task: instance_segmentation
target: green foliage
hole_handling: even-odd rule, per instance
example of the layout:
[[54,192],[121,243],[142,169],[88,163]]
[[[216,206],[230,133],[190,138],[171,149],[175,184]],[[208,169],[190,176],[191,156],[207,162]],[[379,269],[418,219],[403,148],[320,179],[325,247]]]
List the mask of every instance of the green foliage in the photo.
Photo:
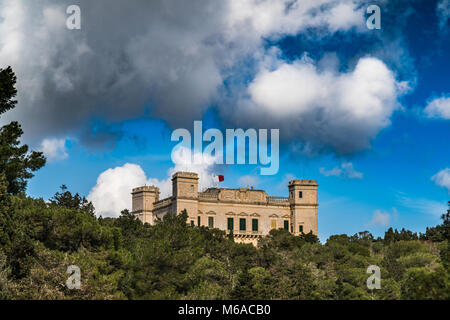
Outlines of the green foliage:
[[[7,299],[239,299],[449,299],[449,271],[443,258],[448,250],[448,241],[434,242],[427,240],[395,240],[375,239],[366,231],[352,236],[342,235],[331,236],[324,245],[312,234],[293,235],[283,230],[272,230],[268,236],[260,240],[258,246],[236,243],[221,230],[188,226],[186,210],[178,215],[167,215],[154,225],[143,224],[125,209],[118,218],[96,218],[91,204],[66,189],[53,197],[52,201],[0,194],[0,286],[0,298]],[[65,286],[67,266],[74,264],[80,267],[82,274],[82,290],[70,290]],[[365,272],[370,264],[381,267],[381,290],[369,290],[365,284],[369,275]]]
[[74,196],[70,191],[68,191],[66,186],[62,184],[61,188],[61,192],[57,192],[50,200],[50,203],[54,206],[58,206],[70,209],[78,210],[87,212],[94,216],[94,207],[92,203],[87,201],[86,197],[81,197],[77,192]]
[[7,258],[5,254],[1,251],[0,252],[0,300],[3,300],[8,299],[11,297],[10,290],[10,284],[9,277],[10,271],[7,264]]
[[437,299],[448,300],[450,296],[449,273],[441,267],[438,267],[435,271],[430,271],[424,268],[413,268],[409,270],[403,285],[403,290],[402,299]]
[[45,159],[42,152],[29,152],[27,145],[20,145],[19,139],[23,133],[23,132],[18,122],[11,122],[11,123],[0,128],[0,173],[3,174],[7,182],[7,192],[10,194],[18,194],[24,192],[27,184],[27,180],[34,176],[33,172],[43,167],[45,163]]
[[[36,171],[45,165],[45,158],[41,152],[29,152],[28,145],[21,145],[19,140],[23,133],[19,122],[12,122],[0,128],[0,179],[5,183],[7,192],[16,195],[25,191],[28,179],[34,176],[32,172]],[[4,69],[0,69],[0,114],[1,114],[15,107],[17,101],[13,100],[17,93],[15,88],[16,80],[16,76],[10,67]]]
[[17,95],[17,91],[15,87],[16,81],[16,77],[11,67],[7,67],[6,69],[0,69],[0,115],[9,110],[15,107],[17,101],[12,99]]
[[389,244],[393,242],[405,240],[416,240],[419,238],[417,234],[403,228],[399,233],[397,229],[395,229],[395,231],[391,228],[390,228],[386,231],[385,235],[384,240],[386,244]]
[[424,240],[430,240],[436,242],[448,240],[450,240],[450,208],[446,213],[441,216],[442,220],[443,220],[443,224],[437,226],[432,228],[427,227],[426,232],[421,238]]

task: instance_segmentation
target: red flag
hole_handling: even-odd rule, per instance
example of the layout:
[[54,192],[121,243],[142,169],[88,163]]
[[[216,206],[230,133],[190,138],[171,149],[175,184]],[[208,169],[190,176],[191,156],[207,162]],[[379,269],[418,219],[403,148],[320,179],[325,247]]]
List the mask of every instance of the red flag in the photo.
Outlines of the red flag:
[[218,175],[218,178],[219,182],[225,181],[224,180],[224,176],[222,175]]

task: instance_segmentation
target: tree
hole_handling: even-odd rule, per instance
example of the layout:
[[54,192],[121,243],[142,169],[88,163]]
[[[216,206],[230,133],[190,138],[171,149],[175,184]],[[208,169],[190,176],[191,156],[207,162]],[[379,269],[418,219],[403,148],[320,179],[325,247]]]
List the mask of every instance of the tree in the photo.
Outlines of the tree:
[[[4,126],[0,129],[0,174],[5,177],[7,185],[7,193],[15,195],[25,192],[27,180],[34,176],[32,172],[36,171],[45,165],[45,158],[41,152],[29,152],[28,145],[20,145],[20,138],[23,132],[19,123],[14,121],[9,124]],[[13,100],[17,93],[15,87],[16,81],[16,77],[10,66],[6,69],[0,69],[0,114],[1,114],[15,107],[17,101]]]
[[385,233],[384,240],[385,244],[387,245],[394,241],[395,241],[395,235],[393,230],[391,226]]
[[450,201],[448,202],[449,208],[446,213],[441,216],[442,221],[443,219],[442,230],[443,238],[446,240],[450,240]]
[[18,101],[12,99],[16,96],[17,92],[15,87],[16,81],[16,77],[11,67],[7,67],[6,69],[0,69],[0,115],[7,111],[14,108]]
[[307,243],[312,243],[310,244],[319,243],[319,238],[310,231],[309,233],[300,235],[299,238],[304,240]]
[[9,277],[10,270],[9,270],[6,259],[6,255],[0,250],[0,300],[9,299],[10,297],[9,286],[10,286],[8,277]]
[[402,298],[405,299],[421,300],[426,299],[435,299],[444,300],[448,299],[450,295],[449,276],[443,267],[439,266],[434,272],[430,272],[422,268],[412,269],[408,274],[406,280],[403,284],[403,293]]
[[54,196],[50,199],[50,203],[54,206],[58,206],[63,207],[69,209],[73,209],[87,212],[94,216],[95,210],[93,204],[84,197],[82,197],[77,193],[74,195],[69,191],[65,185],[61,185],[61,192],[56,192]]
[[[113,226],[120,228],[123,243],[126,248],[131,249],[135,248],[137,243],[139,239],[144,239],[148,234],[148,224],[144,224],[131,213],[126,209],[121,212],[121,215],[113,221]],[[105,222],[105,219],[102,219],[103,223]]]
[[441,219],[443,220],[443,223],[434,227],[430,228],[426,227],[426,232],[425,234],[421,234],[421,239],[424,240],[429,240],[435,242],[441,242],[446,240],[450,240],[450,201],[449,204],[449,208],[446,213],[441,215]]

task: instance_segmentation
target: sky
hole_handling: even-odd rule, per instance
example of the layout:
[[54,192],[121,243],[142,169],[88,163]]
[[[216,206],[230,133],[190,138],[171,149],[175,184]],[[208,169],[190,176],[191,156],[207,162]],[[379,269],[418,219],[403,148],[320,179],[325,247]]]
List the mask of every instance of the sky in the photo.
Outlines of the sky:
[[[170,195],[170,175],[179,170],[198,171],[202,189],[213,185],[214,174],[226,176],[220,186],[232,188],[250,186],[267,191],[269,195],[288,196],[287,182],[295,178],[316,179],[319,184],[319,237],[323,241],[333,234],[352,234],[367,230],[380,237],[390,227],[420,232],[439,223],[450,199],[450,0],[371,1],[355,0],[204,0],[54,1],[0,0],[0,68],[12,66],[18,77],[18,107],[0,117],[0,126],[17,119],[25,131],[22,141],[35,150],[44,151],[48,161],[29,183],[27,195],[48,199],[64,184],[93,201],[97,215],[116,217],[125,208],[131,209],[131,188],[146,184],[159,185],[163,195]],[[171,141],[172,132],[179,128],[192,129],[195,120],[203,121],[203,129],[280,129],[280,167],[276,175],[260,175],[260,165],[216,165],[212,158],[199,165],[186,166],[171,157],[176,141]],[[369,29],[367,7],[377,5],[380,9],[380,29]],[[68,29],[67,22],[74,12],[65,12],[71,4],[80,7],[80,29]]]

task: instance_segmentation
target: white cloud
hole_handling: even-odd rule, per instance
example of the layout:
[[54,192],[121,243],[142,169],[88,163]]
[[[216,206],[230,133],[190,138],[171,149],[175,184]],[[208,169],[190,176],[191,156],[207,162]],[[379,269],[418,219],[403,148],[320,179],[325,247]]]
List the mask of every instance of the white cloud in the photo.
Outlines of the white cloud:
[[432,176],[431,180],[435,182],[436,184],[437,185],[446,188],[450,194],[450,168],[445,168],[433,176]]
[[363,173],[359,172],[357,172],[354,168],[352,163],[346,162],[347,163],[342,163],[342,167],[345,175],[348,177],[353,179],[354,178],[362,179],[363,177]]
[[364,18],[364,11],[359,5],[359,1],[349,0],[304,0],[300,2],[295,2],[288,0],[273,1],[249,0],[228,0],[230,10],[226,15],[227,26],[234,38],[242,37],[244,32],[246,38],[251,35],[253,37],[259,38],[283,35],[293,35],[308,28],[315,27],[325,27],[332,32],[339,30],[348,30],[353,27],[357,27],[359,31],[365,31]]
[[96,210],[96,214],[106,217],[118,217],[123,209],[130,208],[131,195],[130,195],[132,188],[139,186],[145,185],[147,181],[145,174],[141,167],[135,164],[130,164],[128,163],[123,166],[109,169],[101,173],[97,179],[97,183],[90,192],[87,199],[92,202]]
[[160,180],[156,178],[148,177],[139,165],[128,163],[122,166],[106,170],[99,175],[96,185],[92,188],[88,196],[88,200],[92,202],[96,210],[96,214],[106,217],[118,217],[123,209],[131,209],[131,190],[136,187],[146,185],[153,185],[160,188],[161,198],[169,197],[172,192],[172,185],[171,178],[173,174],[179,171],[186,171],[198,173],[199,177],[199,191],[214,185],[214,176],[215,159],[209,156],[205,156],[202,163],[198,164],[192,164],[190,150],[182,148],[179,148],[173,155],[175,166],[169,169],[167,173],[167,178]]
[[45,139],[44,139],[41,143],[40,149],[44,154],[49,161],[62,160],[63,160],[69,157],[68,156],[66,148],[66,139],[49,138]]
[[319,171],[320,171],[321,174],[327,177],[330,176],[340,176],[342,173],[342,169],[338,167],[336,167],[330,170],[327,170],[323,167],[321,167]]
[[[169,169],[168,174],[168,181],[170,181],[172,175],[179,171],[183,171],[194,172],[199,175],[199,192],[206,188],[213,186],[216,178],[215,172],[216,164],[220,158],[219,153],[215,156],[207,155],[202,155],[201,162],[197,164],[192,161],[197,156],[194,152],[191,157],[191,150],[184,148],[178,148],[172,155],[172,159],[175,164],[174,167]],[[167,190],[165,194],[162,192],[162,196],[168,196],[172,189]]]
[[341,163],[340,167],[336,167],[330,170],[327,170],[323,167],[319,169],[320,173],[326,177],[331,176],[340,176],[342,175],[352,179],[356,178],[358,179],[362,179],[364,174],[355,170],[353,164],[350,162],[344,162],[342,163]]
[[448,19],[450,19],[450,0],[440,0],[437,5],[437,7],[436,9],[440,24],[440,28],[443,29],[444,29],[447,23]]
[[379,131],[390,124],[390,117],[398,106],[397,97],[403,93],[404,84],[396,81],[393,72],[381,61],[375,58],[361,58],[357,63],[353,71],[345,73],[337,73],[332,70],[319,70],[314,61],[305,56],[300,60],[290,63],[279,61],[274,69],[267,68],[264,64],[248,88],[248,98],[242,99],[238,104],[239,111],[234,113],[240,117],[242,122],[249,126],[279,125],[290,138],[299,137],[303,139],[331,146],[340,153],[348,153],[368,147],[371,139],[375,137]]
[[245,175],[241,177],[240,177],[238,181],[239,185],[242,186],[252,186],[254,187],[258,185],[259,184],[259,180],[258,177],[249,175]]
[[394,207],[393,209],[393,213],[386,212],[379,210],[375,210],[372,217],[371,222],[370,220],[369,225],[376,226],[386,227],[390,225],[391,216],[395,216],[397,215],[397,211]]
[[427,116],[431,118],[437,118],[450,119],[450,96],[446,97],[447,96],[441,96],[443,97],[432,99],[434,100],[429,101],[424,111]]
[[397,193],[396,196],[398,203],[402,206],[420,213],[428,215],[431,215],[435,217],[440,218],[442,214],[446,212],[446,203],[422,198],[411,198],[403,193]]

